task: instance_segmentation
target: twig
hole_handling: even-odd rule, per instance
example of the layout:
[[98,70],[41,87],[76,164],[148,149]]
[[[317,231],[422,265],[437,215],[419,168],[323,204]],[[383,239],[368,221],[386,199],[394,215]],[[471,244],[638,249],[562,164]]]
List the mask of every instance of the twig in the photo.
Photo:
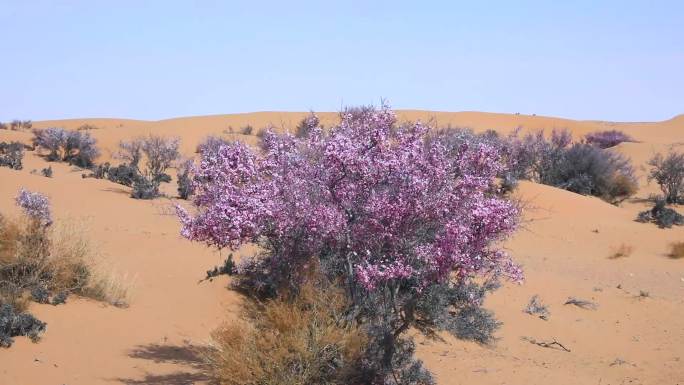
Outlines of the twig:
[[531,343],[545,348],[549,348],[554,349],[554,345],[559,347],[563,350],[567,352],[571,352],[571,350],[567,348],[561,343],[559,342],[555,339],[551,342],[538,341],[532,338],[527,337],[523,337],[524,340],[526,340]]

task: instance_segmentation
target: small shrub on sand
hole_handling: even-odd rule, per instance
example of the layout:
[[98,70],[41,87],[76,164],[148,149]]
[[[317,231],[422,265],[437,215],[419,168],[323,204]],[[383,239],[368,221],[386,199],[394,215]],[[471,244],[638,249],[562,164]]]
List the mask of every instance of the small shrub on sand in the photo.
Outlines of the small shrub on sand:
[[524,312],[531,315],[534,315],[544,320],[548,320],[550,313],[548,310],[547,306],[542,303],[538,295],[534,295],[530,300],[527,306],[525,307]]
[[240,132],[244,135],[252,135],[254,129],[253,128],[251,125],[246,125],[240,129]]
[[684,225],[684,216],[683,216],[673,209],[668,207],[665,199],[657,198],[653,208],[639,213],[636,220],[643,223],[652,222],[656,224],[661,228],[671,228],[674,224],[679,226]]
[[664,195],[666,203],[680,203],[684,198],[684,153],[679,153],[672,151],[665,156],[658,154],[649,160],[648,164],[652,167],[648,179],[656,181]]
[[21,170],[23,167],[22,162],[24,154],[24,147],[22,143],[16,142],[12,142],[8,143],[4,142],[0,142],[0,166],[4,167],[8,167],[15,170]]
[[78,131],[68,131],[62,128],[53,127],[44,129],[35,129],[34,132],[33,144],[37,147],[50,151],[46,157],[50,161],[63,161],[76,166],[87,168],[92,167],[95,159],[100,155],[100,151],[96,145],[96,139],[91,136],[88,132]]
[[680,259],[684,258],[684,242],[676,242],[672,244],[671,245],[671,249],[669,255],[670,258],[676,259]]
[[[132,185],[133,187],[131,197],[138,199],[152,199],[159,196],[159,186],[161,182],[170,182],[170,177],[165,171],[175,163],[180,158],[179,148],[180,142],[180,138],[166,138],[154,135],[150,135],[125,142],[121,142],[119,151],[116,156],[126,161],[127,167],[134,169],[137,175],[133,177]],[[144,161],[144,168],[140,163]]]
[[612,147],[624,142],[635,142],[629,135],[617,130],[607,130],[605,131],[599,131],[587,134],[585,137],[587,143],[598,147],[604,149]]
[[630,256],[632,254],[633,250],[633,246],[623,243],[622,243],[612,251],[609,257],[609,259],[617,259]]
[[182,162],[181,162],[177,170],[177,182],[178,186],[177,190],[179,195],[179,198],[184,199],[188,199],[193,192],[194,191],[191,177],[191,173],[194,165],[193,159],[188,159]]

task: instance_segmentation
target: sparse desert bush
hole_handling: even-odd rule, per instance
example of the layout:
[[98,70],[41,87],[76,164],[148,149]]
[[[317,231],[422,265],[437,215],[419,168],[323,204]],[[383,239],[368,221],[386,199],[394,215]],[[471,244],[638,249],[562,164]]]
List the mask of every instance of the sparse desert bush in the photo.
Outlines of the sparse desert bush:
[[683,201],[684,195],[684,153],[680,153],[672,151],[664,157],[660,154],[655,155],[648,163],[651,167],[651,170],[648,179],[656,181],[664,195],[667,203],[679,203]]
[[16,142],[12,142],[8,143],[4,142],[0,142],[0,166],[4,167],[8,167],[15,170],[21,170],[23,167],[22,163],[24,154],[24,147],[22,143]]
[[100,152],[96,145],[96,139],[91,136],[88,132],[74,131],[68,131],[61,128],[34,129],[34,135],[33,144],[37,147],[43,148],[49,152],[46,158],[50,161],[63,161],[81,167],[88,168],[94,166],[94,159],[100,155]]
[[298,138],[306,138],[309,134],[311,130],[315,128],[320,126],[320,121],[317,115],[313,112],[312,112],[301,120],[295,129],[295,136]]
[[548,320],[550,313],[548,310],[547,306],[542,303],[538,295],[534,295],[530,300],[527,306],[525,307],[524,312],[531,315],[534,315],[544,320]]
[[51,167],[52,166],[49,166],[46,168],[41,169],[41,175],[43,175],[45,177],[51,178],[53,175],[53,171]]
[[87,123],[82,125],[77,128],[78,131],[85,131],[98,129],[99,128],[93,125]]
[[244,135],[252,135],[253,131],[253,127],[250,125],[246,125],[240,129],[240,132]]
[[217,136],[212,135],[207,137],[204,141],[198,144],[195,152],[199,154],[202,153],[210,153],[217,154],[219,148],[223,145],[230,143],[230,140]]
[[587,134],[585,138],[586,143],[596,146],[602,149],[613,147],[621,143],[626,142],[635,142],[630,136],[626,134],[621,131],[615,130],[607,130],[605,131],[599,131]]
[[9,125],[11,130],[15,130],[14,131],[18,130],[22,127],[22,123],[20,120],[16,120],[16,119],[12,121],[11,121]]
[[[341,122],[324,135],[320,126],[312,128],[307,139],[287,134],[266,135],[260,153],[238,142],[222,146],[215,157],[202,157],[201,166],[193,176],[195,215],[178,206],[183,235],[187,238],[221,248],[236,249],[248,242],[256,242],[264,251],[255,258],[240,263],[235,270],[237,282],[255,283],[246,289],[249,295],[276,298],[285,293],[299,293],[307,281],[307,266],[318,264],[327,280],[341,284],[347,302],[347,322],[362,329],[369,338],[369,349],[360,363],[364,378],[373,383],[432,384],[430,374],[413,355],[414,345],[407,332],[416,329],[430,335],[442,330],[481,342],[486,342],[497,324],[488,312],[481,309],[482,293],[497,286],[492,282],[506,278],[516,281],[522,279],[522,272],[497,245],[516,229],[519,216],[518,205],[492,192],[493,179],[505,168],[498,149],[485,143],[475,143],[448,151],[440,140],[428,140],[429,126],[422,124],[398,125],[391,109],[343,110]],[[448,293],[435,301],[434,291]],[[476,280],[486,280],[486,285],[475,285]]]
[[675,259],[680,259],[684,258],[684,242],[675,242],[670,245],[671,247],[669,254],[669,257]]
[[18,311],[10,304],[0,302],[0,347],[5,348],[10,348],[14,341],[13,337],[22,336],[28,336],[33,342],[37,342],[46,329],[46,323],[39,320],[30,314]]
[[633,251],[633,246],[623,243],[622,243],[612,251],[609,257],[609,259],[617,259],[627,257],[631,255]]
[[6,130],[8,129],[8,125],[2,122],[0,122],[0,130]]
[[652,222],[663,228],[670,228],[674,225],[684,225],[684,216],[683,216],[673,209],[668,207],[665,199],[661,198],[657,198],[652,209],[644,211],[639,213],[636,220],[643,223]]
[[181,162],[177,170],[177,174],[178,194],[181,199],[188,199],[193,192],[193,187],[192,182],[191,175],[194,165],[194,161],[191,159],[186,159],[185,161]]
[[597,196],[611,203],[617,203],[636,193],[638,187],[633,168],[629,160],[618,153],[607,151],[595,146],[584,143],[573,143],[570,133],[566,130],[554,130],[548,140],[542,131],[532,134],[528,134],[521,138],[515,133],[505,140],[503,147],[509,158],[511,174],[517,178],[528,179],[581,194]]
[[[113,182],[130,187],[140,178],[140,174],[139,174],[137,169],[128,165],[124,163],[114,167],[106,167],[106,173],[107,179]],[[98,170],[98,174],[103,171]]]
[[[131,194],[132,197],[138,199],[152,199],[159,196],[159,186],[161,182],[170,182],[170,176],[165,172],[180,156],[179,150],[180,138],[165,138],[153,135],[148,136],[135,139],[131,141],[120,143],[120,149],[117,155],[119,158],[125,160],[128,168],[134,169],[136,175],[131,177],[133,188]],[[140,163],[144,160],[145,164],[143,169]],[[130,170],[122,170],[127,172]]]

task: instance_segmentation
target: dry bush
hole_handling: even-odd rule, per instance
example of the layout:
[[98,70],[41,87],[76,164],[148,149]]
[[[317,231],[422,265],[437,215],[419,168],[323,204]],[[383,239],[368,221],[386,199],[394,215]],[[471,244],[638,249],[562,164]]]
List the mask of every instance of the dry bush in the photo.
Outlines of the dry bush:
[[334,288],[321,288],[307,283],[293,299],[281,298],[264,302],[250,300],[246,302],[243,320],[223,325],[213,333],[215,348],[207,357],[218,384],[227,385],[294,385],[317,384],[348,384],[354,376],[354,367],[363,354],[367,343],[366,335],[359,328],[345,325],[342,321],[343,312],[347,305],[345,298],[341,290]]
[[614,248],[611,253],[609,257],[609,259],[617,259],[630,256],[632,253],[634,248],[630,245],[623,243],[616,247]]
[[12,220],[4,219],[0,223],[0,302],[11,303],[17,310],[25,309],[29,298],[37,300],[36,296],[46,298],[51,294],[65,298],[67,294],[75,294],[107,302],[119,306],[124,306],[129,296],[123,281],[119,282],[110,275],[101,273],[95,262],[96,251],[85,235],[88,231],[82,224],[67,220],[48,227],[38,226],[29,219]]
[[680,259],[684,258],[684,242],[680,241],[681,242],[676,242],[671,244],[671,249],[669,255],[670,258],[676,259]]

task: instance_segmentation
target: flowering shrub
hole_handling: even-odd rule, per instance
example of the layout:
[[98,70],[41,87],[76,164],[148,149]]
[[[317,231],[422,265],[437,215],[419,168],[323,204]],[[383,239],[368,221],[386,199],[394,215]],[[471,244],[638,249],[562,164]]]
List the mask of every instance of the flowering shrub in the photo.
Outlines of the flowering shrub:
[[35,221],[47,226],[51,224],[52,222],[49,199],[41,193],[35,192],[31,192],[23,188],[21,188],[15,200],[17,205],[21,208],[28,217]]
[[[479,299],[464,301],[457,293],[476,276],[491,281],[504,277],[517,281],[522,279],[522,272],[496,244],[514,231],[518,223],[519,209],[515,204],[491,193],[495,176],[503,171],[504,163],[498,149],[485,143],[464,143],[447,151],[441,140],[427,140],[430,127],[420,123],[398,126],[392,111],[386,108],[379,110],[365,108],[344,111],[340,123],[325,136],[320,126],[312,127],[305,138],[265,133],[261,154],[240,143],[223,144],[216,155],[203,155],[193,179],[198,214],[192,215],[178,206],[183,236],[220,248],[236,249],[248,242],[257,242],[265,251],[261,256],[238,266],[237,273],[244,277],[254,275],[265,279],[253,288],[262,293],[296,292],[304,277],[300,274],[314,260],[320,261],[323,272],[333,281],[341,280],[352,303],[353,320],[367,326],[385,358],[373,366],[377,376],[384,378],[401,371],[392,364],[397,347],[404,346],[411,352],[410,343],[402,334],[413,326],[427,333],[448,324],[445,319],[466,317],[457,310],[480,305]],[[422,306],[437,285],[453,295],[433,306]],[[420,366],[418,361],[403,360],[407,368]]]
[[608,130],[604,131],[599,131],[587,134],[585,137],[586,143],[597,146],[602,149],[613,147],[623,142],[633,142],[634,140],[628,135],[620,131],[616,130]]

